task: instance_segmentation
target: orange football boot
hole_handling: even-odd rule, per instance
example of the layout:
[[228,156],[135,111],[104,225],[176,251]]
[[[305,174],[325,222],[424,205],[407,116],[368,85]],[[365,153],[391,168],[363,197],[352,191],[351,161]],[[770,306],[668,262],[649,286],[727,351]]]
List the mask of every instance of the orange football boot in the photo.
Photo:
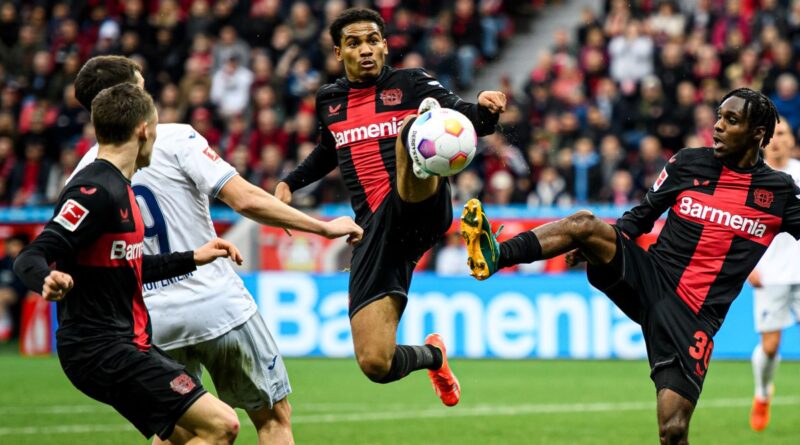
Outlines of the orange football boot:
[[429,377],[431,381],[436,394],[446,406],[454,406],[459,402],[461,393],[459,382],[449,366],[447,358],[445,345],[442,338],[439,334],[434,333],[427,336],[424,344],[433,346],[439,349],[442,355],[442,366],[437,370],[428,370]]
[[750,419],[750,425],[753,430],[759,432],[764,430],[768,425],[770,418],[770,403],[769,399],[761,399],[757,397],[754,397]]

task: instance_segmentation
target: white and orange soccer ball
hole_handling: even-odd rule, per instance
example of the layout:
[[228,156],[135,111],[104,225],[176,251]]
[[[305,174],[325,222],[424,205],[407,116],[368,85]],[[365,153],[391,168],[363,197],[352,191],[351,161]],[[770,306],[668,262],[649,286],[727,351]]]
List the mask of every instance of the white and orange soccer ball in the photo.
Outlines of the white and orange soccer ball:
[[418,165],[425,173],[441,176],[452,176],[463,170],[473,159],[476,153],[477,145],[477,135],[471,122],[466,116],[455,110],[443,108],[436,108],[421,114],[413,123],[409,133],[409,143]]

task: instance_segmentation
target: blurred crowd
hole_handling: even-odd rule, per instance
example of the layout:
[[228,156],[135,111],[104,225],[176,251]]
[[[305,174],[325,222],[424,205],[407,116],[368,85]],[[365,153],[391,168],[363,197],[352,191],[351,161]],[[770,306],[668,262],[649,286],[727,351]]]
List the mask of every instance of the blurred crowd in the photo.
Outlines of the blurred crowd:
[[676,151],[684,147],[711,146],[716,109],[725,92],[744,86],[762,91],[771,98],[795,132],[800,124],[800,95],[798,91],[798,56],[800,52],[800,0],[609,0],[598,15],[591,9],[583,10],[579,27],[555,31],[553,47],[534,56],[538,61],[522,91],[505,91],[512,98],[510,111],[501,117],[502,133],[486,139],[482,157],[475,162],[475,172],[465,173],[456,180],[459,199],[481,195],[485,201],[498,204],[515,203],[542,206],[606,203],[627,206],[637,203],[658,175],[666,161]]
[[[446,87],[456,90],[471,87],[476,70],[498,57],[506,40],[546,1],[470,0],[435,1],[431,0],[317,0],[295,1],[265,0],[137,0],[7,1],[0,1],[0,206],[22,206],[52,203],[81,156],[95,143],[89,115],[74,98],[73,82],[82,64],[93,55],[120,54],[134,59],[142,66],[147,88],[156,98],[162,123],[179,122],[192,124],[244,177],[272,192],[278,180],[312,150],[318,136],[314,110],[315,90],[343,75],[342,66],[334,59],[328,27],[337,14],[349,6],[365,6],[378,10],[386,21],[390,53],[388,62],[397,67],[429,67]],[[336,174],[326,180],[326,186],[306,191],[300,203],[308,206],[349,199]]]
[[[473,85],[476,70],[498,58],[504,45],[546,0],[413,0],[318,0],[296,1],[262,0],[86,0],[82,1],[4,1],[0,7],[0,206],[53,203],[65,179],[94,140],[88,114],[75,100],[72,82],[85,59],[98,54],[121,54],[137,60],[143,68],[147,87],[157,100],[161,122],[184,122],[193,125],[244,177],[269,190],[313,149],[318,137],[313,97],[319,86],[343,75],[341,64],[334,59],[327,27],[339,12],[350,5],[376,8],[386,20],[390,64],[396,67],[425,67],[447,87],[460,92]],[[504,78],[499,86],[511,99],[497,134],[481,139],[479,155],[470,167],[453,179],[455,199],[460,201],[477,196],[492,204],[519,203],[537,207],[598,203],[628,205],[639,200],[671,154],[684,146],[711,146],[716,105],[728,90],[746,85],[769,95],[796,132],[800,124],[797,66],[800,52],[800,0],[609,0],[583,11],[577,28],[555,30],[552,48],[530,56],[536,63],[521,91]],[[296,194],[296,205],[307,207],[350,199],[336,170],[330,176]]]

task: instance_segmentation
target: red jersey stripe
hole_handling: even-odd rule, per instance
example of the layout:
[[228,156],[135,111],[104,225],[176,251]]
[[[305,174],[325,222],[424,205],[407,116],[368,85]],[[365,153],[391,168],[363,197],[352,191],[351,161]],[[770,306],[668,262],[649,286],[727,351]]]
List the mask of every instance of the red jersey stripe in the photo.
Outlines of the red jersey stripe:
[[390,191],[392,182],[381,152],[380,141],[384,139],[393,139],[399,136],[402,121],[405,117],[416,113],[415,109],[391,111],[376,113],[376,86],[360,89],[353,88],[349,91],[347,103],[347,119],[330,125],[330,129],[334,136],[339,135],[340,139],[337,143],[337,150],[348,145],[350,149],[350,155],[358,180],[363,187],[367,202],[371,211],[376,211]]
[[[143,286],[142,277],[142,259],[141,255],[134,264],[138,286],[133,296],[132,306],[132,310],[134,326],[134,342],[139,350],[146,351],[150,349],[151,340],[147,331],[147,327],[149,323],[149,314],[143,300],[142,290]],[[128,185],[128,192],[132,216],[135,226],[135,232],[143,241],[144,231],[144,226],[140,210],[131,187]]]
[[[710,289],[720,272],[728,254],[735,236],[748,239],[766,246],[770,243],[781,223],[781,218],[746,206],[752,178],[751,174],[739,173],[723,167],[713,195],[687,190],[679,195],[672,210],[682,218],[703,224],[703,230],[689,264],[684,271],[678,283],[676,293],[695,313],[699,313],[708,295]],[[758,230],[762,223],[764,230]]]

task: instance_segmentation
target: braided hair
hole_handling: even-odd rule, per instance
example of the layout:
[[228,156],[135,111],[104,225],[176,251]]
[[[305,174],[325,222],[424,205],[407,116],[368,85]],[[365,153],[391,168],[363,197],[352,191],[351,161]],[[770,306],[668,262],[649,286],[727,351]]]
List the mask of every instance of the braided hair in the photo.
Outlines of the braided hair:
[[766,147],[773,136],[776,125],[780,120],[778,111],[772,101],[762,93],[748,88],[739,88],[731,91],[722,98],[721,103],[731,97],[738,97],[745,100],[743,112],[750,128],[765,126],[765,133],[761,143],[761,147]]

